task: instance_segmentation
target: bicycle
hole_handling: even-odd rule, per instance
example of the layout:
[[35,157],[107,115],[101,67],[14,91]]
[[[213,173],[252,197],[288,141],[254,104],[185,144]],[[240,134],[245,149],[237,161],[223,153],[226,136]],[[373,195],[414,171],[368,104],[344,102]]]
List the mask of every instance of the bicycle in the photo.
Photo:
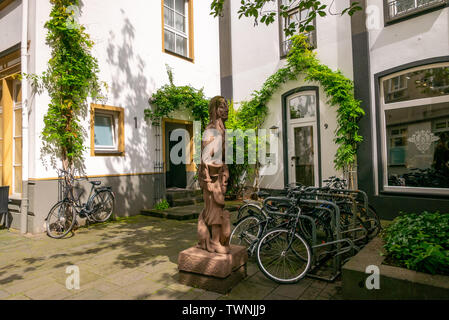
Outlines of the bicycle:
[[82,180],[82,178],[77,179],[69,172],[60,169],[58,176],[60,185],[62,186],[61,198],[63,199],[53,206],[46,219],[46,227],[48,236],[55,239],[60,239],[65,237],[68,233],[72,231],[77,220],[77,216],[86,217],[87,223],[94,222],[106,222],[111,216],[114,210],[115,200],[115,195],[111,187],[100,187],[101,181],[90,181],[86,176],[85,178],[91,185],[91,189],[86,203],[81,204],[80,197],[76,198],[73,191],[74,187],[74,182]]
[[299,200],[289,199],[292,206],[286,213],[280,213],[283,217],[288,219],[283,226],[270,230],[263,235],[257,243],[256,254],[257,252],[257,262],[260,269],[267,277],[276,282],[286,284],[291,283],[295,283],[305,277],[311,266],[312,262],[312,252],[308,243],[297,231],[301,214],[301,210],[299,206]]

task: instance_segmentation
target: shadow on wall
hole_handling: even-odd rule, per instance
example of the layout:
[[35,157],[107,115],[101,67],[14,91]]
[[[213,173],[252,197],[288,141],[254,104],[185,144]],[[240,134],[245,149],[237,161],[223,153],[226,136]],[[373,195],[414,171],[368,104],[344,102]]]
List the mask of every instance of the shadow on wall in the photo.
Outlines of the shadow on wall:
[[[132,23],[125,15],[125,11],[121,9],[123,21],[119,37],[112,29],[109,33],[107,52],[107,62],[112,71],[112,82],[110,90],[114,101],[121,101],[122,106],[125,110],[125,157],[109,157],[105,159],[105,164],[109,172],[123,172],[127,174],[146,173],[146,175],[113,177],[104,178],[104,184],[112,187],[116,194],[116,211],[119,216],[128,216],[138,214],[142,208],[152,208],[154,200],[154,187],[156,176],[148,173],[154,172],[153,160],[154,154],[154,133],[144,119],[144,109],[148,107],[149,90],[156,86],[154,80],[145,75],[146,64],[143,58],[134,52],[135,44],[135,29]],[[121,44],[116,40],[116,38],[121,38]]]

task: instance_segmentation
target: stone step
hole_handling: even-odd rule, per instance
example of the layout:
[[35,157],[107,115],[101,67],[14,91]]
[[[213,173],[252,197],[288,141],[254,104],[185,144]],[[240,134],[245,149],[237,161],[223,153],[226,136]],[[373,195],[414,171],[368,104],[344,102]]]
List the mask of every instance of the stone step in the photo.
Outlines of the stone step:
[[[204,208],[204,204],[194,204],[196,205],[191,205],[175,207],[166,210],[144,209],[140,211],[142,215],[173,220],[189,220],[198,219],[199,215]],[[225,209],[231,212],[237,212],[242,203],[237,201],[233,201],[226,204]]]
[[177,200],[185,198],[195,198],[202,195],[202,191],[200,190],[194,190],[176,189],[168,189],[166,193],[167,200]]
[[189,198],[180,199],[176,199],[171,201],[168,201],[171,206],[172,207],[176,207],[192,205],[200,204],[204,202],[203,199],[202,195],[201,197]]

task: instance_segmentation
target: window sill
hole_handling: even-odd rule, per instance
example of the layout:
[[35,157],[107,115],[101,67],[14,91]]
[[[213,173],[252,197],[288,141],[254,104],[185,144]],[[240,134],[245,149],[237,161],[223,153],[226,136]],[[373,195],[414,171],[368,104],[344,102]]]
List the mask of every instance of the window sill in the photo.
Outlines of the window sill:
[[192,63],[194,63],[194,59],[179,54],[166,49],[163,49],[163,52],[170,55],[183,59]]
[[418,16],[426,14],[434,11],[439,10],[445,7],[449,7],[449,1],[447,0],[443,0],[443,1],[420,8],[412,10],[409,12],[393,17],[389,17],[389,15],[387,11],[388,10],[386,7],[385,11],[386,10],[384,15],[385,19],[385,26],[391,25],[397,23],[410,19],[414,18]]
[[447,198],[449,194],[449,189],[439,188],[430,188],[408,187],[400,187],[384,186],[380,193],[383,194],[401,196],[412,196],[443,197]]
[[94,151],[93,156],[96,157],[123,157],[125,156],[125,152],[119,151]]

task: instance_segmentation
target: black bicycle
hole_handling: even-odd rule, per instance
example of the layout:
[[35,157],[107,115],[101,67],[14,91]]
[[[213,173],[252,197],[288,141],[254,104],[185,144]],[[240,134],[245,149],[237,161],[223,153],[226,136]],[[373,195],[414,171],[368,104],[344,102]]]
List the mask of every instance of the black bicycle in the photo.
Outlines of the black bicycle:
[[[87,177],[77,179],[70,173],[61,169],[59,172],[59,181],[61,188],[61,197],[63,199],[53,206],[46,219],[46,227],[48,236],[52,238],[59,239],[64,238],[74,227],[78,217],[86,218],[87,223],[96,222],[106,222],[113,214],[115,202],[115,195],[111,187],[100,187],[101,181],[89,181]],[[74,192],[74,182],[86,179],[91,184],[91,188],[87,203],[81,203],[80,197],[75,197]]]

